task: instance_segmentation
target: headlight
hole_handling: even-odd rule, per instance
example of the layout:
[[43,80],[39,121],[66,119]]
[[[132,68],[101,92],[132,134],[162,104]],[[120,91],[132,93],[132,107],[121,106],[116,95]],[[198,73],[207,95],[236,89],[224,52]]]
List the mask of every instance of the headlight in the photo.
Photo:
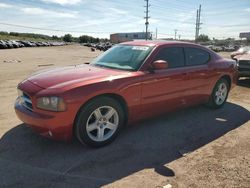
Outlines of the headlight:
[[37,99],[37,108],[38,108],[51,111],[65,111],[66,109],[66,105],[63,99],[62,98],[53,96],[54,97],[42,97]]

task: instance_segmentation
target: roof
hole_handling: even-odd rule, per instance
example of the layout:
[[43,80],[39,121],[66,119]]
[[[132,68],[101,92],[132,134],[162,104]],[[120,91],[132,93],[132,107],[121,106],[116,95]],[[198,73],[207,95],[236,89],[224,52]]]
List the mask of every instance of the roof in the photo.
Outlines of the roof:
[[[126,32],[122,33],[113,33],[109,35],[114,35],[119,34],[117,35],[121,34],[125,34],[123,35],[128,34],[145,34],[146,36],[146,33],[144,32]],[[150,34],[150,32],[147,33]]]
[[121,43],[124,44],[133,45],[137,45],[141,46],[139,45],[150,46],[158,46],[168,44],[183,44],[198,45],[196,44],[187,42],[175,41],[168,41],[154,40],[156,41],[152,40],[140,40],[136,41],[132,41]]

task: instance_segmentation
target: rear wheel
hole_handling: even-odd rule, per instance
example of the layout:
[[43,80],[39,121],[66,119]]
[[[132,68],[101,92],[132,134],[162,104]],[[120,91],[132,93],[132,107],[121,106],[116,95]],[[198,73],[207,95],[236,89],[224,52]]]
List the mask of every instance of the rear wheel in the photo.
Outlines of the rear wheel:
[[210,97],[208,105],[213,108],[218,108],[222,107],[225,103],[227,99],[229,91],[229,84],[227,80],[223,78],[216,83],[216,84]]
[[110,143],[116,138],[119,132],[125,121],[124,111],[121,106],[117,101],[112,98],[106,97],[100,97],[91,101],[84,106],[79,113],[76,120],[75,129],[75,135],[79,141],[93,147],[100,147]]

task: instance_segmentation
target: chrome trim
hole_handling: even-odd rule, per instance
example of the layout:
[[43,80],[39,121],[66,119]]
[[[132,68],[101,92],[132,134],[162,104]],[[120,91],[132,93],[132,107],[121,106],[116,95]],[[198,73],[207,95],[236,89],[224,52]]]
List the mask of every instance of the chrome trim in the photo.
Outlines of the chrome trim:
[[25,102],[26,102],[32,105],[32,101],[29,99],[23,96],[22,97],[24,101]]
[[21,99],[20,101],[21,103],[19,104],[21,104],[27,109],[31,111],[33,111],[33,107],[32,100],[31,100],[29,95],[22,91],[23,90],[18,89],[18,92],[19,96],[17,96]]
[[31,111],[33,111],[33,109],[28,106],[24,103],[21,104],[26,108]]

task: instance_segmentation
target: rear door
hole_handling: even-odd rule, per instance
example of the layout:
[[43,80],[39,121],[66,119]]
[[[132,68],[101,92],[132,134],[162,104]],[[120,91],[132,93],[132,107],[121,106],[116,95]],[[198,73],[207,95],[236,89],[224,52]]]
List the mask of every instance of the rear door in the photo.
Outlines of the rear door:
[[211,91],[210,85],[211,85],[210,81],[214,74],[214,72],[212,68],[209,63],[210,63],[211,59],[210,54],[209,52],[200,48],[194,47],[185,47],[184,49],[185,53],[185,57],[187,77],[188,85],[191,87],[186,90],[185,95],[185,100],[187,103],[187,105],[192,105],[197,103],[205,102],[207,101],[210,94],[210,89]]

